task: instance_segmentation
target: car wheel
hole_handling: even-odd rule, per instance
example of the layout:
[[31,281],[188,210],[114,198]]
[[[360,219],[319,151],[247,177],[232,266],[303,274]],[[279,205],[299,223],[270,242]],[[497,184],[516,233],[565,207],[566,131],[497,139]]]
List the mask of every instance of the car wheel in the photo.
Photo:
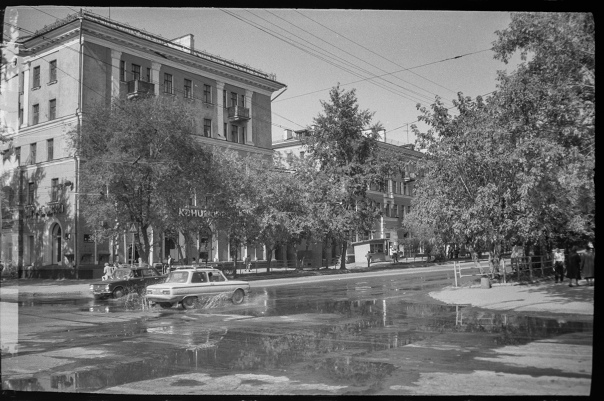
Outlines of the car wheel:
[[243,290],[239,289],[237,289],[234,293],[232,297],[232,302],[235,304],[240,304],[243,302],[245,295]]
[[182,300],[182,304],[184,309],[193,309],[195,306],[196,297],[188,297]]
[[173,304],[168,302],[163,302],[159,303],[159,306],[164,309],[168,309],[172,308]]
[[123,287],[117,287],[112,291],[113,298],[119,298],[125,295],[126,293],[126,292]]

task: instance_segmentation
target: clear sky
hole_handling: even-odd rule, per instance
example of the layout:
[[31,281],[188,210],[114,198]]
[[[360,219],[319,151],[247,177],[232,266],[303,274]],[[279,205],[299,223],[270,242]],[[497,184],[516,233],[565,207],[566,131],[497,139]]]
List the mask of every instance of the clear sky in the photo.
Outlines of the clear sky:
[[[496,70],[512,71],[515,63],[507,65],[493,59],[492,44],[496,39],[495,31],[505,29],[511,20],[508,12],[456,11],[338,10],[318,9],[151,8],[88,7],[89,11],[170,39],[191,33],[195,38],[195,48],[271,73],[275,73],[279,82],[287,85],[287,89],[272,104],[273,139],[281,139],[284,128],[299,129],[309,125],[322,109],[320,101],[328,99],[328,90],[339,82],[344,89],[356,88],[360,108],[375,111],[374,122],[380,121],[386,129],[388,138],[404,143],[415,141],[408,125],[418,120],[417,102],[429,106],[438,94],[448,106],[459,91],[468,96],[484,95],[496,89]],[[77,11],[79,7],[19,6],[19,27],[33,31]]]

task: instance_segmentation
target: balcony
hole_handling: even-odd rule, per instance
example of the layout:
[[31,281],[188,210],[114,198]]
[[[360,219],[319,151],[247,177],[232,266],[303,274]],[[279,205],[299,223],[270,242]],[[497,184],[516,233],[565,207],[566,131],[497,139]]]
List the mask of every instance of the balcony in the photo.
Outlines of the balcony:
[[127,82],[127,98],[130,99],[138,97],[142,95],[155,95],[155,84],[140,80],[133,80]]
[[407,173],[404,178],[404,182],[408,182],[415,181],[416,179],[416,173]]
[[235,121],[248,120],[250,119],[249,112],[249,108],[247,108],[239,106],[232,106],[228,108],[228,117],[230,121]]

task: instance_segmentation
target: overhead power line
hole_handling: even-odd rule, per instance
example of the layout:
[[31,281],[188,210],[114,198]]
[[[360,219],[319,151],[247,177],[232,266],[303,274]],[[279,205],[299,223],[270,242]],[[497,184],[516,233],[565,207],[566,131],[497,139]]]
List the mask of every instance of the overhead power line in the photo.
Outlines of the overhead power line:
[[[363,79],[358,81],[354,81],[342,84],[341,86],[349,85],[361,82],[366,80],[389,75],[395,74],[401,72],[419,68],[440,63],[461,58],[467,56],[491,50],[490,48],[481,50],[456,56],[440,60],[419,65],[388,73],[369,78]],[[289,97],[275,101],[276,103],[300,97],[331,89],[331,87],[329,87],[298,95]]]
[[[368,48],[340,33],[336,31],[306,15],[297,10],[293,10],[299,14],[308,19],[330,31],[347,40],[368,51],[397,66],[401,68],[406,68],[401,65],[372,50]],[[421,78],[453,93],[457,93],[456,92],[433,81],[413,71],[408,71],[411,73]]]
[[[227,10],[221,9],[225,13],[274,37],[277,39],[297,48],[302,51],[342,70],[350,73],[353,75],[363,78],[360,74],[344,66],[337,64],[333,59],[333,55],[328,52],[326,56],[310,48],[309,46],[292,39],[283,37],[279,34],[259,24],[255,23]],[[405,95],[395,91],[390,88],[382,86],[382,84],[375,82],[370,82],[373,84],[395,95],[414,101],[417,100],[410,99]],[[356,82],[362,82],[372,78],[366,78]],[[249,12],[253,15],[256,14]]]
[[[348,55],[352,57],[356,60],[369,65],[383,72],[388,72],[380,67],[343,49],[308,31],[292,22],[289,21],[275,14],[268,10],[263,10],[272,15],[310,35],[331,46]],[[432,98],[420,93],[397,84],[384,78],[380,78],[389,84],[400,88],[405,91],[415,94],[417,96],[427,98],[430,102]],[[392,76],[410,85],[414,86],[431,94],[433,93],[425,89],[411,83],[399,77]],[[356,68],[370,75],[376,75],[372,72],[359,67],[354,64],[351,64]],[[338,59],[348,63],[345,59],[340,58]]]

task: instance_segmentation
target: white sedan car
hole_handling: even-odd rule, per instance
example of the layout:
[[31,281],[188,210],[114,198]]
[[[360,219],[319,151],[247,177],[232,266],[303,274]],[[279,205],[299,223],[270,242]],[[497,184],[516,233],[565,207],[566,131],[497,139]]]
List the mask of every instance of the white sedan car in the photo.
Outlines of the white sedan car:
[[146,297],[150,304],[158,304],[163,308],[170,308],[178,303],[186,309],[194,308],[196,300],[201,297],[211,296],[223,293],[228,294],[228,298],[235,304],[241,304],[245,297],[249,292],[250,286],[248,282],[242,281],[228,280],[220,270],[209,268],[186,268],[173,271],[169,274],[166,280],[161,284],[147,286]]

